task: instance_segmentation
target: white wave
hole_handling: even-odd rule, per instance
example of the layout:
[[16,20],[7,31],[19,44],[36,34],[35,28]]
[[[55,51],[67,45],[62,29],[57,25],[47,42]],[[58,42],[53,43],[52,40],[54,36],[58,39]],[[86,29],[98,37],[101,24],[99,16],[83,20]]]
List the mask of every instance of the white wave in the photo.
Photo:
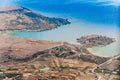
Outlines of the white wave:
[[80,2],[89,3],[87,2],[94,3],[102,3],[102,5],[107,5],[120,6],[120,0],[87,0],[89,1],[83,0],[70,0],[70,3],[75,2]]
[[107,6],[108,5],[120,6],[120,0],[96,0],[99,2],[107,2]]

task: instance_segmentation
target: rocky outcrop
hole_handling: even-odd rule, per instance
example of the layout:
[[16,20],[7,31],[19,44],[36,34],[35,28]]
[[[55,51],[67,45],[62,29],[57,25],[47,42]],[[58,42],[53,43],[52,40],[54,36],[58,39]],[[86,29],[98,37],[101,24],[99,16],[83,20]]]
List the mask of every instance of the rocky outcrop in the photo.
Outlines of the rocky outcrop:
[[78,38],[77,41],[79,43],[85,47],[89,48],[97,46],[105,46],[110,44],[116,41],[112,38],[106,37],[107,36],[95,35],[89,35],[85,37]]
[[66,25],[71,23],[66,19],[51,17],[47,17],[40,14],[29,9],[23,7],[17,6],[10,6],[8,7],[0,7],[0,31],[40,31],[53,29],[58,27],[62,25]]

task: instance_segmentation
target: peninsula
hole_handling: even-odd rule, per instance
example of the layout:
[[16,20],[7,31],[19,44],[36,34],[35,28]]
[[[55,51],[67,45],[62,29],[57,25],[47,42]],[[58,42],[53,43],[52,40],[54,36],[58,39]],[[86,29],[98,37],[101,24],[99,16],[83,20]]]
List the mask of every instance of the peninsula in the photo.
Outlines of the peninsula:
[[8,6],[6,7],[0,7],[0,31],[42,31],[47,30],[54,29],[62,25],[66,25],[71,23],[66,19],[53,17],[51,17],[43,16],[43,15],[39,13],[23,7],[19,6]]

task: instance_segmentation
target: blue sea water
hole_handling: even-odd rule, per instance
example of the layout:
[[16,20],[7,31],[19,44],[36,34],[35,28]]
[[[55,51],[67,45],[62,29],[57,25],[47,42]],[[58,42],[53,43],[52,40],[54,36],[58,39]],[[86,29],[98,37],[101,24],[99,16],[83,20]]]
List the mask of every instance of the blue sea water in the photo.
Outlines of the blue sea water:
[[[62,26],[60,28],[48,31],[40,32],[19,32],[9,34],[12,36],[17,36],[29,38],[36,39],[48,40],[57,41],[65,41],[71,43],[77,44],[76,39],[82,36],[88,35],[92,34],[105,35],[109,37],[116,38],[114,39],[119,40],[119,36],[120,22],[120,7],[118,4],[117,0],[100,0],[102,1],[96,0],[57,0],[32,0],[34,1],[28,0],[10,0],[12,1],[5,0],[4,5],[3,3],[0,3],[2,6],[5,5],[16,5],[25,7],[36,11],[42,13],[42,14],[47,16],[58,17],[67,18],[72,22],[70,25]],[[118,43],[114,43],[114,45],[117,45],[117,46],[109,45],[111,46],[100,48],[102,47],[99,47],[93,48],[93,51],[99,55],[106,56],[106,54],[109,56],[111,56],[119,53],[118,46]],[[0,1],[1,2],[1,0]]]
[[[1,6],[6,5],[16,5],[21,6],[35,10],[40,12],[44,12],[58,14],[63,14],[67,16],[66,18],[71,18],[71,16],[78,19],[89,22],[97,23],[102,24],[110,24],[114,25],[118,24],[118,17],[120,10],[118,9],[119,5],[118,5],[120,2],[119,0],[100,0],[102,1],[98,0],[3,0],[5,1],[0,0],[0,4]],[[106,27],[108,27],[107,25]]]
[[[98,2],[98,3],[86,1],[87,0],[83,1],[84,0],[77,2],[72,2],[70,3],[68,2],[72,0],[70,0],[66,1],[68,0],[52,0],[54,1],[49,0],[45,1],[46,2],[42,1],[39,0],[34,2],[28,3],[30,2],[26,3],[28,2],[24,3],[22,3],[20,4],[26,7],[30,8],[34,10],[45,12],[57,14],[57,13],[59,14],[63,14],[67,16],[69,19],[72,16],[73,17],[84,21],[96,23],[101,24],[110,24],[115,25],[119,23],[117,23],[118,21],[118,9],[119,11],[118,7],[111,5],[104,5],[108,3],[106,2]],[[108,27],[107,25],[106,27]]]

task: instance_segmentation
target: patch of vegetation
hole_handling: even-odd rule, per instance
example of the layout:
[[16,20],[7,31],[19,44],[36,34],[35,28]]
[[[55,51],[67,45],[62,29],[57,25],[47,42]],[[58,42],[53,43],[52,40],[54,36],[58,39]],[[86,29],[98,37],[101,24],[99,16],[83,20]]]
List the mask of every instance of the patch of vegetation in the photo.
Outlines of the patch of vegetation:
[[98,68],[93,71],[97,73],[98,73],[111,74],[114,72],[112,70],[102,69]]
[[75,54],[75,52],[70,51],[69,54],[71,55]]
[[39,69],[44,69],[46,67],[39,65]]
[[105,70],[102,72],[107,73],[111,73],[113,72],[109,70]]
[[120,80],[120,78],[114,78],[111,80]]
[[13,62],[13,64],[18,64],[18,62]]
[[2,72],[2,68],[0,68],[0,72]]
[[89,68],[89,66],[86,66],[85,69],[84,67],[82,71],[84,72],[88,70]]
[[56,80],[56,77],[54,76],[50,76],[49,79]]
[[82,52],[90,54],[88,53],[90,53],[85,47],[81,47],[79,51]]
[[44,57],[49,57],[51,55],[49,54],[47,52],[41,55],[43,61],[44,61]]
[[[5,76],[9,78],[12,78],[18,76],[22,77],[22,74],[18,73],[6,73]],[[17,80],[22,80],[20,79],[14,79]]]
[[98,68],[93,71],[97,73],[102,73],[102,70]]
[[35,69],[37,68],[33,65],[31,65],[32,70],[33,69]]
[[45,61],[45,58],[43,56],[37,59],[39,61]]
[[77,69],[77,67],[73,67],[65,66],[61,66],[58,68],[65,69]]
[[116,59],[119,60],[120,60],[120,56],[119,58]]
[[6,70],[10,71],[19,70],[16,68],[11,68],[11,67]]

